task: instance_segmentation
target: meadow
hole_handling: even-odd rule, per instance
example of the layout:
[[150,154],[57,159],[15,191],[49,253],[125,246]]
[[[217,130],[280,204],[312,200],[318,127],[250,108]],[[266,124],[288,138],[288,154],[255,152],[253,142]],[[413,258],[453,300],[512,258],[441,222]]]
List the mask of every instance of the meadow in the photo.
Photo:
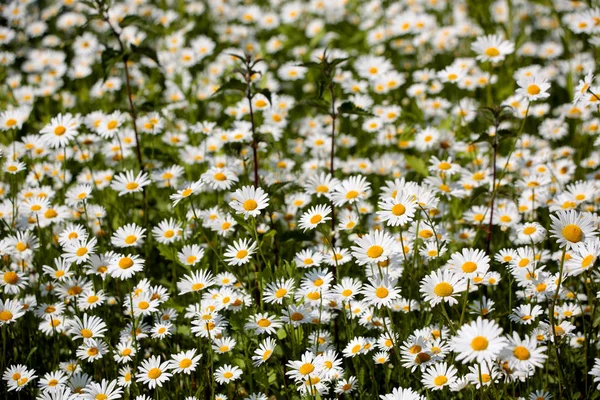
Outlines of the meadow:
[[594,70],[600,58],[600,5],[598,1],[542,0],[11,0],[0,5],[0,326],[2,344],[0,398],[10,399],[71,400],[379,399],[383,400],[500,399],[600,399],[599,311],[600,89]]

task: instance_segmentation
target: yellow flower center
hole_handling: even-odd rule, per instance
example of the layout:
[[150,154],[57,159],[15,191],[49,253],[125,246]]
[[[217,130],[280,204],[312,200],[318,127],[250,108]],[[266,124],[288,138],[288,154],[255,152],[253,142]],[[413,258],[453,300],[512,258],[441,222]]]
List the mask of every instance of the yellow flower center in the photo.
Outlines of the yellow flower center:
[[539,86],[535,84],[532,84],[527,87],[527,93],[531,95],[535,95],[539,94],[541,90]]
[[66,132],[66,128],[63,126],[57,126],[54,130],[54,134],[57,136],[61,136]]
[[406,209],[404,205],[400,204],[397,204],[393,206],[391,212],[396,216],[401,216],[405,213]]
[[124,240],[125,243],[130,245],[136,242],[137,238],[135,235],[128,235]]
[[316,214],[310,218],[310,222],[311,224],[315,224],[319,223],[322,219],[322,216],[318,214]]
[[482,336],[477,336],[472,340],[471,345],[472,349],[476,351],[482,351],[487,349],[488,347],[489,342],[488,342],[487,338],[486,338]]
[[271,324],[271,322],[267,319],[263,318],[257,321],[257,325],[263,328],[269,327]]
[[138,183],[134,182],[131,182],[127,183],[126,186],[125,186],[127,190],[134,190],[138,188],[139,187]]
[[138,308],[143,310],[148,309],[150,305],[149,303],[145,301],[141,301],[140,303],[139,301]]
[[352,190],[348,192],[345,197],[350,200],[351,199],[355,199],[360,194],[357,191],[353,190]]
[[16,273],[12,271],[9,271],[4,274],[3,279],[5,282],[5,283],[14,285],[15,284],[19,281],[19,277],[18,277],[17,273]]
[[367,251],[367,256],[370,258],[377,258],[381,256],[383,254],[384,250],[381,246],[377,245],[372,245]]
[[499,55],[500,53],[498,49],[494,47],[489,47],[484,52],[486,56],[491,57],[495,57]]
[[437,296],[442,297],[447,297],[452,295],[454,291],[453,286],[446,282],[439,282],[434,288],[434,292]]
[[462,271],[466,273],[473,273],[477,268],[477,264],[471,261],[466,261],[462,266]]
[[93,332],[90,330],[85,328],[81,330],[81,336],[83,336],[85,338],[91,338],[93,336]]
[[582,260],[581,268],[587,268],[591,266],[593,264],[594,260],[594,256],[591,254],[587,256]]
[[446,384],[448,380],[449,379],[445,376],[441,375],[435,378],[433,382],[435,386],[442,386]]
[[151,379],[155,379],[159,378],[162,374],[162,371],[158,368],[153,368],[148,371],[148,377]]
[[4,321],[8,321],[12,319],[13,318],[13,314],[10,311],[6,310],[2,310],[4,311],[0,312],[0,320]]
[[132,259],[128,257],[124,257],[119,260],[118,264],[121,269],[127,269],[131,267],[134,263]]
[[576,243],[581,241],[583,237],[583,232],[581,228],[577,225],[575,224],[567,224],[562,230],[562,234],[566,240],[570,241],[568,242]]
[[384,287],[380,287],[376,289],[375,294],[377,297],[382,299],[388,297],[389,293],[389,291]]
[[243,208],[247,211],[252,211],[256,209],[258,205],[256,201],[252,199],[247,199],[243,204]]
[[192,365],[192,360],[188,358],[184,358],[184,359],[180,361],[179,366],[179,368],[183,369],[188,368]]
[[241,259],[242,259],[248,255],[248,251],[244,249],[240,250],[239,250],[236,255],[236,258]]
[[225,174],[221,172],[217,172],[213,177],[215,180],[220,181],[225,181],[227,179]]
[[516,346],[513,351],[513,355],[518,359],[524,361],[524,360],[528,360],[531,356],[529,351],[526,347],[522,346]]

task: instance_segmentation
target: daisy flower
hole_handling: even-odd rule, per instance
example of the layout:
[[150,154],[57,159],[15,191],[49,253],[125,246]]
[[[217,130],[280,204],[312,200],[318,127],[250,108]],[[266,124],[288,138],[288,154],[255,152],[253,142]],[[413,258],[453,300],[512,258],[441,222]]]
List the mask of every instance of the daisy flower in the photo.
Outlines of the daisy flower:
[[17,294],[26,287],[28,283],[28,278],[21,272],[9,271],[0,272],[1,275],[0,280],[0,285],[3,289],[6,294]]
[[458,301],[454,297],[466,290],[467,283],[466,280],[448,270],[436,270],[421,280],[420,292],[423,294],[424,300],[430,302],[431,306],[434,306],[443,301],[447,302],[451,305],[458,304]]
[[80,123],[78,119],[69,114],[64,115],[60,114],[57,116],[52,118],[50,122],[40,131],[41,136],[44,142],[51,148],[62,148],[67,147],[69,143],[78,133],[77,129],[79,128]]
[[122,248],[127,247],[140,247],[144,243],[145,233],[147,231],[134,223],[131,223],[118,228],[113,234],[111,241],[111,245]]
[[583,80],[579,80],[579,82],[575,90],[573,104],[578,104],[586,95],[591,86],[594,79],[593,73],[590,69],[586,75]]
[[533,308],[531,304],[524,304],[515,308],[509,316],[510,320],[520,324],[529,325],[536,320],[537,317],[543,314],[543,310],[541,306],[537,305],[533,306]]
[[64,253],[62,255],[66,262],[75,263],[79,265],[89,260],[90,256],[94,254],[96,247],[97,239],[94,237],[89,240],[89,241],[85,238],[76,240],[65,244],[63,248]]
[[188,266],[193,266],[197,264],[204,256],[204,250],[198,245],[195,244],[191,245],[185,245],[179,253],[178,251],[178,258],[181,263]]
[[397,280],[384,275],[383,277],[376,277],[369,283],[364,286],[361,292],[364,296],[364,300],[378,308],[383,307],[389,307],[394,300],[400,297],[400,290],[394,286],[396,286]]
[[297,253],[294,260],[296,265],[301,268],[308,268],[318,266],[320,265],[323,258],[323,256],[320,252],[307,249],[308,250],[303,250]]
[[117,386],[117,380],[106,381],[106,379],[102,379],[101,383],[90,382],[87,386],[83,388],[84,399],[94,399],[113,400],[120,399],[123,392],[121,388]]
[[463,325],[451,340],[450,344],[453,350],[458,354],[456,359],[464,363],[468,363],[475,360],[479,363],[493,363],[508,341],[502,336],[502,330],[495,321],[484,320],[479,316],[476,321]]
[[25,310],[22,305],[18,300],[14,300],[8,299],[4,300],[0,299],[0,327],[10,324],[25,314]]
[[576,244],[585,242],[592,237],[597,236],[597,231],[592,217],[586,213],[580,213],[574,210],[568,211],[560,211],[553,215],[549,215],[552,221],[551,228],[551,237],[556,238],[560,247],[564,247],[568,250],[573,249]]
[[254,330],[254,334],[261,334],[265,333],[270,335],[276,332],[282,325],[281,321],[276,317],[267,315],[269,313],[258,313],[249,317],[249,321],[244,325],[245,329]]
[[377,215],[380,217],[382,222],[386,222],[387,226],[402,226],[411,221],[414,217],[417,210],[417,205],[415,196],[411,193],[402,190],[397,192],[393,198],[386,198],[379,203],[379,207],[382,211],[377,211]]
[[57,391],[65,387],[68,381],[68,377],[65,372],[59,370],[47,373],[39,380],[38,385],[44,392],[53,391]]
[[256,367],[260,366],[268,360],[272,356],[276,346],[276,341],[271,338],[265,338],[261,343],[258,348],[254,351],[254,355],[252,356],[253,364]]
[[420,395],[412,389],[408,388],[407,389],[401,388],[394,388],[391,393],[379,396],[383,400],[426,400],[425,396]]
[[311,208],[301,216],[298,226],[300,229],[307,230],[316,228],[320,224],[332,219],[328,216],[331,212],[331,207],[326,205],[318,205]]
[[147,385],[151,390],[157,386],[162,387],[163,383],[169,380],[172,375],[171,373],[167,372],[170,367],[170,361],[161,362],[161,356],[152,356],[148,359],[143,361],[138,368],[138,372],[136,374],[136,382],[140,382]]
[[30,370],[24,365],[19,364],[10,366],[3,372],[3,379],[6,383],[8,387],[8,391],[20,391],[30,382],[37,377],[35,374],[35,370]]
[[236,380],[240,378],[242,374],[242,370],[239,367],[226,364],[217,369],[214,374],[215,380],[220,384],[225,384]]
[[76,354],[79,359],[89,362],[93,362],[103,357],[107,353],[108,349],[107,344],[102,341],[98,341],[95,339],[84,339],[83,344],[77,348]]
[[180,227],[178,222],[174,218],[162,220],[157,226],[152,229],[152,233],[155,240],[162,244],[169,244],[174,242],[180,240],[183,232]]
[[137,352],[133,345],[133,341],[129,338],[129,339],[120,342],[114,349],[113,354],[114,360],[118,363],[127,363],[131,361]]
[[223,337],[219,338],[215,338],[213,341],[212,347],[214,351],[220,354],[223,354],[229,352],[234,349],[237,343],[235,339],[228,337]]
[[231,188],[234,184],[238,182],[238,178],[234,172],[226,168],[222,168],[212,167],[206,172],[201,176],[201,180],[215,190],[227,190]]
[[396,240],[389,234],[381,230],[375,230],[355,240],[355,246],[352,246],[352,255],[356,260],[359,265],[373,264],[386,261],[397,249]]
[[241,239],[234,242],[234,244],[228,246],[224,254],[225,261],[230,265],[235,266],[243,265],[250,261],[251,256],[256,252],[257,246],[255,242],[250,239]]
[[125,280],[131,278],[138,272],[142,271],[144,267],[144,260],[137,255],[128,254],[127,256],[115,254],[109,263],[107,272],[115,279]]
[[133,298],[133,304],[131,302],[129,298],[126,299],[125,304],[127,310],[130,314],[132,305],[133,305],[133,315],[137,317],[142,316],[146,316],[158,311],[159,301],[153,297],[150,293],[147,293]]
[[516,84],[520,87],[516,91],[516,95],[521,96],[529,101],[533,101],[537,100],[544,99],[550,96],[548,90],[551,85],[547,81],[546,77],[536,76],[530,76],[518,80]]
[[597,260],[600,255],[600,241],[597,237],[585,243],[580,243],[574,246],[575,253],[571,255],[569,259],[565,261],[565,266],[568,276],[576,276],[591,269],[595,265]]
[[272,282],[268,284],[264,291],[263,298],[264,301],[269,304],[282,304],[285,298],[290,296],[295,287],[295,283],[294,279],[290,279],[280,278],[278,281]]
[[236,190],[232,195],[233,200],[229,204],[237,213],[243,215],[246,220],[249,216],[255,217],[260,214],[261,210],[265,209],[269,204],[269,199],[267,194],[259,187],[249,186],[245,186],[240,189]]
[[366,199],[370,194],[370,184],[364,176],[351,176],[334,187],[334,190],[330,197],[334,205],[339,207],[347,203],[352,204]]
[[546,230],[543,226],[536,222],[528,222],[518,227],[516,232],[519,242],[523,244],[540,243],[544,239],[546,235]]
[[303,353],[300,360],[291,360],[287,362],[288,371],[285,373],[298,382],[302,382],[311,376],[319,377],[323,375],[323,365],[324,361],[322,355],[315,355],[312,351],[308,351]]
[[324,172],[317,175],[312,175],[309,177],[304,185],[304,189],[308,195],[316,195],[318,199],[322,196],[329,198],[333,188],[337,186],[340,182],[329,174]]
[[453,253],[448,263],[449,269],[459,276],[471,279],[478,275],[484,275],[490,267],[490,259],[483,250],[475,249],[469,249],[465,248],[460,252]]
[[495,63],[499,62],[505,59],[506,56],[513,53],[515,49],[514,43],[502,39],[501,35],[487,35],[477,38],[478,39],[471,44],[471,48],[477,55],[476,59],[483,62],[488,61]]
[[171,370],[176,373],[192,374],[191,372],[195,371],[197,367],[202,356],[202,354],[196,355],[196,349],[191,349],[193,350],[185,351],[171,355],[170,366]]
[[185,276],[177,283],[177,287],[180,293],[183,294],[193,292],[197,292],[201,290],[205,289],[215,284],[215,279],[212,274],[209,270],[199,270]]
[[3,165],[3,170],[8,173],[14,175],[26,169],[26,164],[23,162],[16,160],[9,160]]
[[99,317],[95,316],[90,316],[84,313],[83,320],[76,316],[68,325],[69,329],[69,333],[73,334],[73,339],[80,339],[100,338],[104,337],[104,332],[107,330],[106,325],[103,320]]
[[3,111],[0,115],[0,130],[7,131],[13,129],[21,129],[23,125],[28,118],[31,111],[31,107],[20,107]]
[[547,357],[544,352],[548,348],[544,346],[538,346],[537,340],[533,337],[525,336],[525,339],[520,339],[518,332],[513,332],[512,337],[508,336],[508,343],[500,354],[500,358],[505,361],[508,361],[510,367],[523,371],[528,371],[535,368],[542,368]]
[[448,366],[446,362],[434,364],[427,368],[420,381],[425,385],[426,388],[433,390],[441,390],[445,387],[451,385],[456,381],[458,372],[453,365]]
[[173,202],[173,206],[176,206],[180,201],[193,195],[198,193],[203,185],[203,181],[199,180],[198,181],[192,182],[187,185],[183,188],[178,190],[175,194],[170,195],[170,198]]
[[148,173],[140,171],[135,177],[133,171],[129,170],[119,174],[114,177],[111,184],[111,188],[116,191],[119,192],[119,196],[121,196],[132,193],[141,192],[145,186],[149,185],[151,182],[148,178]]

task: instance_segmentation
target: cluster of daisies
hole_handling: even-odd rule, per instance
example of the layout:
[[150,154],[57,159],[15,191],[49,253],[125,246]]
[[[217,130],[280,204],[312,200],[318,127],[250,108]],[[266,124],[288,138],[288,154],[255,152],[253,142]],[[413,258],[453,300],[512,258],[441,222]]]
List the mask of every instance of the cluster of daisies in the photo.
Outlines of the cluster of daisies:
[[2,395],[46,400],[189,399],[358,398],[392,400],[499,398],[546,400],[553,398],[592,398],[600,387],[597,303],[600,287],[597,265],[600,254],[600,87],[595,76],[600,38],[600,10],[585,2],[469,1],[352,2],[343,0],[199,1],[19,1],[0,5],[0,310]]

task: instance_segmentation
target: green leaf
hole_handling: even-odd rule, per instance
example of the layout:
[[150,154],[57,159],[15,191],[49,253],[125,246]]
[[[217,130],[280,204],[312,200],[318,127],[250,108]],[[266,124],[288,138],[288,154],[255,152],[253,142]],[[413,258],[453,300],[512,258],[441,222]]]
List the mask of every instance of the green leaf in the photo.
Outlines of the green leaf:
[[338,108],[338,113],[343,114],[357,115],[364,116],[373,116],[373,114],[368,111],[361,108],[357,106],[354,103],[347,101],[341,104]]
[[330,106],[328,102],[322,99],[307,99],[299,102],[299,105],[304,105],[315,108],[325,113],[329,113],[330,111]]
[[242,82],[236,79],[230,79],[230,80],[226,82],[222,85],[219,88],[213,95],[214,96],[223,92],[227,90],[232,90],[239,91],[243,93],[245,93],[247,89],[247,85]]
[[334,67],[348,60],[350,58],[337,58],[328,63],[330,66],[334,66]]
[[285,339],[287,337],[287,333],[286,332],[283,328],[279,328],[276,333],[278,338],[281,340]]
[[421,175],[426,177],[430,175],[429,174],[426,164],[424,160],[418,157],[411,155],[406,155],[405,158],[407,164],[417,173]]
[[491,135],[487,132],[483,132],[485,133],[481,133],[472,143],[476,143],[485,142],[491,143],[493,140],[493,136],[489,136]]
[[127,15],[119,22],[119,26],[124,27],[126,27],[133,24],[138,25],[138,26],[143,24],[146,22],[143,18],[138,15]]
[[123,54],[120,53],[111,48],[106,48],[102,53],[101,57],[101,61],[103,72],[103,81],[105,81],[109,75],[110,71],[115,64],[123,59]]
[[159,62],[158,56],[156,50],[148,46],[139,46],[131,45],[133,53],[143,55],[151,59],[152,59],[158,66]]
[[30,359],[33,354],[34,353],[35,353],[38,347],[37,346],[33,348],[29,351],[29,352],[25,361],[25,365],[26,364],[28,363]]

